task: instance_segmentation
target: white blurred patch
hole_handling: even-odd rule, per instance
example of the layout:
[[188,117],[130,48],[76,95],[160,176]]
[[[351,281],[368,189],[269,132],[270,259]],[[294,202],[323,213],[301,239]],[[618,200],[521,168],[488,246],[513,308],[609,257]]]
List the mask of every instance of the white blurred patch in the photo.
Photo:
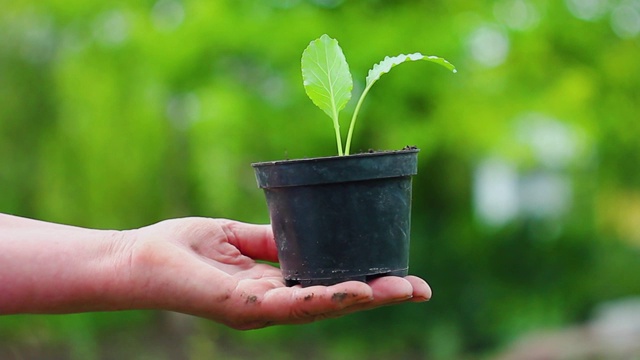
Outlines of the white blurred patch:
[[490,226],[501,226],[517,218],[556,219],[569,212],[573,202],[573,187],[569,174],[569,168],[578,161],[581,149],[577,131],[569,125],[542,114],[533,113],[524,115],[514,123],[514,134],[508,140],[513,142],[513,149],[524,149],[524,154],[528,154],[533,162],[521,169],[516,163],[497,156],[480,162],[475,169],[473,183],[473,197],[475,213],[480,221]]
[[183,5],[180,1],[174,0],[159,0],[154,5],[151,11],[151,16],[154,27],[159,31],[168,32],[176,30],[183,22],[185,18],[185,10]]
[[482,222],[492,226],[500,226],[515,218],[518,214],[519,203],[518,194],[518,175],[515,168],[509,164],[499,159],[489,159],[480,163],[475,169],[473,187],[474,205],[476,214]]
[[22,41],[20,45],[20,53],[25,60],[33,64],[42,64],[51,61],[55,54],[56,48],[56,37],[54,24],[51,17],[39,14],[29,13],[19,18],[11,25],[15,25],[15,29],[18,34],[22,34]]
[[609,5],[607,0],[565,0],[566,6],[573,16],[582,20],[589,21],[593,21],[597,20],[603,16],[608,11]]
[[510,43],[506,33],[502,30],[494,26],[485,25],[478,28],[470,35],[468,42],[471,55],[477,62],[487,67],[495,67],[504,63],[509,52]]
[[494,6],[494,17],[511,29],[521,31],[529,30],[537,26],[540,20],[540,16],[538,10],[530,1],[524,0],[504,0],[506,1],[497,2]]
[[111,10],[100,14],[93,24],[93,34],[95,39],[103,45],[112,46],[120,45],[128,39],[129,33],[129,24],[123,12],[119,10]]
[[523,176],[519,185],[519,210],[522,215],[533,218],[556,218],[562,215],[568,211],[571,204],[572,194],[572,187],[570,182],[566,175],[561,174],[548,171],[543,171]]
[[[613,301],[600,305],[596,311],[596,317],[590,326],[591,333],[608,349],[614,354],[631,354],[640,352],[640,298],[636,297],[621,299]],[[621,359],[631,359],[636,357],[618,357]]]
[[516,139],[523,144],[529,147],[538,161],[543,165],[547,167],[557,169],[567,166],[574,160],[577,155],[577,135],[574,130],[567,125],[554,119],[541,114],[534,113],[525,115],[516,123]]
[[611,13],[611,26],[616,35],[624,39],[636,37],[640,32],[640,0],[629,0],[621,2],[621,4],[615,7]]

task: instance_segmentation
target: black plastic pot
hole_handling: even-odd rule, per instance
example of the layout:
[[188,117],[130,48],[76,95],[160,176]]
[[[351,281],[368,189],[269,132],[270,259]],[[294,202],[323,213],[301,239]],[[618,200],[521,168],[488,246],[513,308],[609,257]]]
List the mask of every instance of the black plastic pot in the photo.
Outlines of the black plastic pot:
[[264,190],[277,246],[280,264],[287,285],[329,285],[348,280],[367,281],[376,277],[388,275],[407,276],[408,269],[412,180],[411,176],[417,174],[417,149],[396,151],[369,153],[353,155],[256,163],[252,164],[255,170],[258,186]]

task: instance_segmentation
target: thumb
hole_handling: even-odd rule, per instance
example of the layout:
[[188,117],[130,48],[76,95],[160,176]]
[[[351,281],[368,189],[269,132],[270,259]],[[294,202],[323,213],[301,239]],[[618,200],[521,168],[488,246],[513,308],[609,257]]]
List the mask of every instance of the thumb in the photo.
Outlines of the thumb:
[[228,242],[237,248],[244,255],[256,260],[264,260],[274,262],[278,262],[277,248],[275,242],[271,226],[267,225],[250,224],[231,220],[221,220],[221,226],[227,236]]

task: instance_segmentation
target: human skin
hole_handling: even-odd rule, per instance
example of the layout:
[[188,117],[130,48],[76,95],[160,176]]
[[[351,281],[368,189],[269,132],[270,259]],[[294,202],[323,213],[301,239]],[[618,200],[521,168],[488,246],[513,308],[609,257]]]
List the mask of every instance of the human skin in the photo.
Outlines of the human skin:
[[194,218],[171,219],[138,229],[121,231],[89,229],[34,220],[0,213],[0,314],[37,313],[57,314],[82,312],[145,309],[169,310],[198,316],[222,323],[236,329],[251,329],[280,324],[300,324],[397,303],[427,301],[431,296],[431,290],[425,281],[415,276],[378,278],[368,283],[351,281],[329,286],[287,287],[278,268],[256,260],[277,261],[277,251],[270,226],[249,224],[224,219]]

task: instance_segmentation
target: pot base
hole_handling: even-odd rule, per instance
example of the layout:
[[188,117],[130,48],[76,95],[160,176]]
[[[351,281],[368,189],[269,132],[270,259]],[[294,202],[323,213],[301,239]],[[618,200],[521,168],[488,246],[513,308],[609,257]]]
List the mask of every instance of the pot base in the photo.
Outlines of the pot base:
[[305,279],[296,279],[286,278],[285,281],[286,286],[291,287],[291,286],[300,285],[304,287],[320,285],[323,286],[329,286],[348,281],[358,281],[367,283],[377,278],[387,276],[397,276],[404,277],[408,275],[408,268],[397,270],[387,272],[363,275],[354,275],[342,277],[319,278]]

